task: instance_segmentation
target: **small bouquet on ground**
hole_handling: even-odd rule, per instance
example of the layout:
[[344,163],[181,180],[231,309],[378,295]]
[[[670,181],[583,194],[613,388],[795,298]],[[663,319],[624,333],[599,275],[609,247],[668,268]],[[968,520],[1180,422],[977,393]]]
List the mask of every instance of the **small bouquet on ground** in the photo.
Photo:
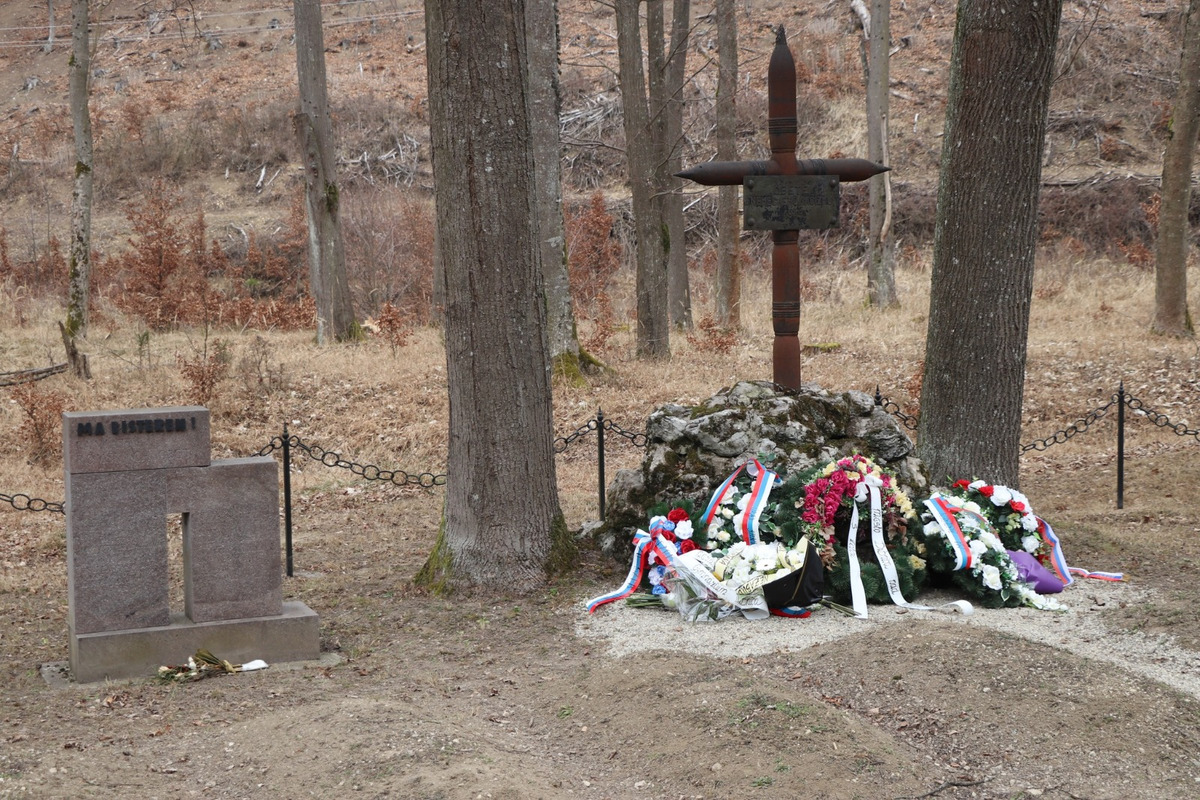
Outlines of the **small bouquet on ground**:
[[928,512],[923,530],[927,562],[930,572],[945,577],[981,605],[994,608],[1027,606],[1049,610],[1062,610],[1063,606],[1055,600],[1037,593],[1028,583],[992,524],[984,514],[984,506],[961,496],[936,493],[925,502]]
[[[780,501],[769,536],[788,542],[805,537],[815,545],[825,566],[827,587],[831,596],[839,602],[851,601],[855,592],[849,547],[853,546],[864,597],[869,602],[894,602],[893,588],[904,597],[916,596],[924,580],[925,563],[920,555],[921,541],[908,531],[917,519],[911,501],[898,486],[894,477],[865,456],[856,454],[804,472],[788,480],[776,494]],[[889,557],[882,557],[875,546],[876,532]]]
[[235,665],[226,660],[219,658],[206,649],[199,649],[193,656],[189,657],[187,664],[174,666],[165,665],[158,668],[156,677],[167,682],[180,682],[193,681],[212,676],[259,670],[267,667],[266,661],[256,660],[239,665]]

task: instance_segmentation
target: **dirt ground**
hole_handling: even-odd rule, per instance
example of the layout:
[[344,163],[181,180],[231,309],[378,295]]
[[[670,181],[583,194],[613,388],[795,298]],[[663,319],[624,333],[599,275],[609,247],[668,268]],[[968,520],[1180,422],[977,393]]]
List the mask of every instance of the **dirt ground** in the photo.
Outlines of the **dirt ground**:
[[[1200,797],[1200,637],[1191,618],[1200,584],[1200,519],[1187,488],[1200,474],[1196,441],[1130,416],[1124,510],[1115,509],[1114,422],[1109,416],[1069,442],[1024,456],[1022,487],[1062,537],[1072,564],[1127,572],[1136,602],[1113,602],[1103,586],[1078,584],[1067,591],[1068,616],[1104,625],[1115,646],[1173,647],[1179,672],[1168,681],[1068,650],[1069,642],[1031,642],[1017,621],[1004,631],[920,613],[809,648],[803,621],[770,620],[777,648],[741,656],[693,654],[686,646],[695,629],[674,625],[658,651],[621,655],[582,627],[584,600],[616,586],[627,567],[586,551],[576,572],[553,579],[538,596],[425,596],[407,583],[432,545],[440,513],[441,491],[372,484],[349,473],[301,462],[296,477],[296,577],[285,581],[285,598],[302,600],[320,614],[324,662],[171,686],[147,680],[93,685],[47,685],[39,667],[66,659],[64,547],[61,516],[0,510],[0,797],[186,797],[627,798],[1142,798]],[[338,446],[363,461],[411,467],[444,441],[444,412],[437,399],[437,336],[430,331],[397,357],[379,342],[328,354],[297,336],[272,338],[289,388],[260,398],[257,418],[243,415],[235,383],[214,412],[214,455],[247,454],[267,442],[282,418],[306,441]],[[1112,391],[1111,376],[1124,375],[1128,390],[1181,421],[1195,398],[1196,348],[1145,334],[1146,274],[1117,269],[1103,275],[1109,313],[1081,314],[1099,305],[1092,279],[1052,271],[1065,290],[1034,305],[1025,439],[1047,435],[1084,415]],[[556,388],[556,429],[568,433],[602,405],[607,417],[635,431],[658,402],[703,398],[713,375],[759,375],[771,346],[764,323],[731,354],[713,354],[680,341],[670,365],[639,368],[626,341],[608,355],[617,373],[584,389]],[[806,360],[805,375],[820,383],[869,390],[877,379],[905,406],[912,403],[902,386],[919,359],[923,272],[904,272],[905,309],[880,317],[852,303],[812,303],[805,312],[806,338],[841,342],[841,349]],[[166,357],[138,369],[121,354],[134,344],[116,337],[96,355],[98,381],[73,388],[82,407],[107,407],[129,395],[169,403],[181,380]],[[576,527],[595,515],[595,457],[586,441],[559,457],[560,488],[570,523]],[[27,466],[5,472],[7,485],[51,500],[62,496],[54,471]],[[37,350],[54,334],[47,328],[13,331],[6,359]],[[20,465],[18,421],[10,403],[0,417],[7,463]],[[612,444],[609,469],[637,464],[637,450]],[[847,294],[856,274],[830,278]],[[403,438],[426,427],[425,444]]]

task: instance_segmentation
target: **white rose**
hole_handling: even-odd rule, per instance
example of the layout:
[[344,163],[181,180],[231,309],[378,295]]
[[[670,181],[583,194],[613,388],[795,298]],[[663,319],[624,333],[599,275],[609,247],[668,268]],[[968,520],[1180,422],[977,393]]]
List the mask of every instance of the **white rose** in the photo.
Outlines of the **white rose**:
[[977,539],[969,540],[968,547],[976,558],[982,557],[987,551],[987,546],[981,541]]
[[977,514],[981,514],[982,510],[980,506],[973,501],[967,501],[961,505],[963,509]]
[[923,533],[927,536],[941,535],[941,525],[936,521],[930,521],[924,525]]
[[721,509],[721,514],[726,520],[734,518],[735,513],[732,509],[726,508]]
[[1040,544],[1040,540],[1036,537],[1032,536],[1026,536],[1022,538],[1022,548],[1028,553],[1032,553],[1036,552]]
[[1032,514],[1026,514],[1022,516],[1021,527],[1026,531],[1033,532],[1037,530],[1038,523],[1036,517]]
[[676,523],[675,532],[677,538],[682,540],[692,538],[694,532],[692,523],[688,520],[684,520]]
[[989,531],[982,531],[979,536],[979,540],[983,542],[988,548],[993,550],[1002,551],[1005,549],[1000,539]]
[[992,497],[990,498],[993,505],[1000,507],[1008,504],[1013,499],[1011,493],[1007,487],[1001,486],[995,486]]
[[1000,573],[999,569],[994,566],[984,564],[981,569],[983,582],[986,587],[994,590],[998,590],[1002,587]]
[[972,490],[977,490],[982,487],[987,485],[985,481],[981,480],[976,480],[968,484],[968,488]]
[[721,542],[727,542],[730,538],[730,534],[724,530],[720,530],[716,535],[716,539]]

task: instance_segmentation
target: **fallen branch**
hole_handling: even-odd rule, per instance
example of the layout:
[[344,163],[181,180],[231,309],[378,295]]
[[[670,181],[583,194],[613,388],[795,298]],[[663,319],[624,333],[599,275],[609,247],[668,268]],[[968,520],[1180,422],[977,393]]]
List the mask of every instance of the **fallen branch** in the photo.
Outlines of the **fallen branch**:
[[987,782],[988,778],[975,781],[948,781],[923,794],[906,796],[899,796],[894,800],[921,800],[925,798],[931,797],[949,788],[969,787],[981,785]]
[[36,368],[0,373],[0,386],[10,386],[37,381],[66,371],[68,364],[64,363],[42,368]]

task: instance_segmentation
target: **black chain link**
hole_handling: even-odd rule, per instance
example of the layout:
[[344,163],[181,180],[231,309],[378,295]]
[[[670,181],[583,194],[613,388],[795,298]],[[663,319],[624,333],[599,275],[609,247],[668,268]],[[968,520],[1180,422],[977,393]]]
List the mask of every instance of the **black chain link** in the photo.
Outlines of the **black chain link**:
[[37,512],[47,511],[55,513],[66,514],[62,503],[48,501],[38,498],[34,498],[24,494],[18,494],[12,495],[0,494],[0,502],[10,503],[15,510]]
[[[287,442],[288,446],[298,450],[310,458],[326,466],[346,469],[367,480],[389,482],[395,485],[412,485],[428,488],[445,485],[447,476],[443,473],[424,472],[420,473],[409,473],[403,470],[386,470],[374,465],[358,463],[344,459],[337,452],[324,449],[318,445],[304,443],[298,436],[290,435]],[[284,445],[282,437],[277,437],[256,454],[261,456],[269,454]]]
[[886,412],[895,417],[900,421],[903,426],[910,430],[917,431],[919,423],[917,416],[906,414],[899,405],[887,398],[881,396],[877,393],[876,398],[876,405],[880,407]]
[[598,429],[598,423],[596,419],[592,419],[586,424],[582,426],[572,433],[565,437],[558,437],[554,440],[553,447],[554,453],[558,454],[562,453],[575,441],[584,436]]
[[1119,394],[1114,394],[1107,403],[1096,408],[1080,420],[1047,437],[1033,441],[1021,446],[1020,452],[1024,453],[1031,450],[1044,451],[1053,445],[1063,443],[1078,434],[1088,430],[1090,426],[1103,417],[1111,407],[1117,404],[1120,398]]
[[1167,416],[1147,407],[1140,399],[1127,394],[1127,404],[1130,409],[1141,413],[1156,426],[1166,428],[1181,436],[1191,436],[1200,440],[1200,431],[1187,428],[1186,423],[1172,423]]
[[631,442],[635,447],[644,448],[648,445],[648,436],[644,433],[636,433],[624,430],[618,425],[610,420],[604,419],[604,426],[605,430],[611,431]]

